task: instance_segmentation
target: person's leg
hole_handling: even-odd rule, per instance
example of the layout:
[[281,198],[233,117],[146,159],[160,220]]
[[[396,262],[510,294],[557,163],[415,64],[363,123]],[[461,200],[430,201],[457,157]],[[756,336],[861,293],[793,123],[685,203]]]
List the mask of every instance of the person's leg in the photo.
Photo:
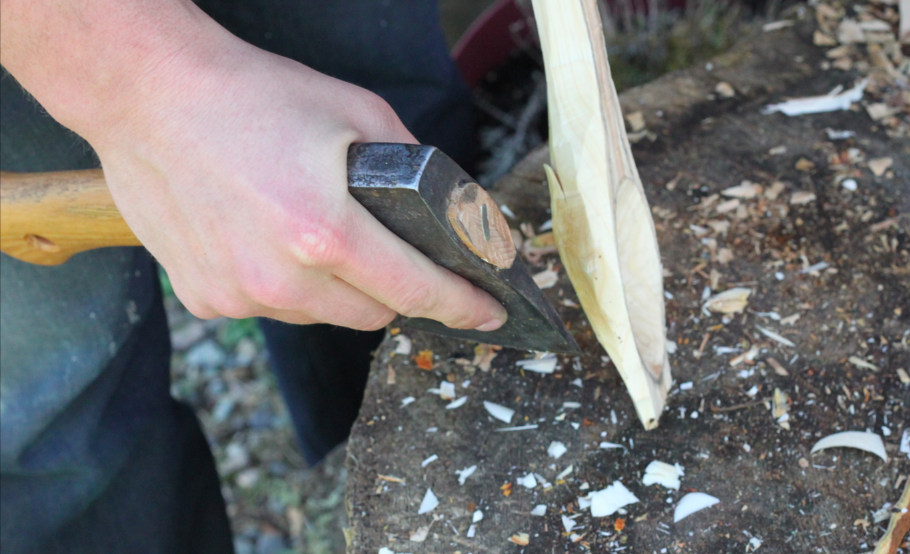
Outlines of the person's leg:
[[[78,255],[59,267],[35,266],[0,254],[0,489],[0,551],[5,553],[104,552],[231,552],[232,540],[212,456],[193,413],[169,397],[170,346],[155,264],[142,248],[101,249]],[[0,169],[14,171],[44,171],[96,167],[97,161],[86,143],[48,118],[6,73],[0,82]]]
[[[439,21],[437,0],[331,0],[327,1],[265,0],[252,3],[247,0],[198,0],[199,5],[233,33],[256,46],[296,60],[322,72],[369,89],[385,99],[419,141],[438,147],[469,171],[474,161],[473,106],[470,94],[449,54]],[[306,460],[311,464],[320,460],[335,446],[345,440],[358,413],[369,368],[371,353],[380,342],[383,332],[360,332],[324,325],[295,326],[262,319],[261,324],[281,390],[286,401]]]

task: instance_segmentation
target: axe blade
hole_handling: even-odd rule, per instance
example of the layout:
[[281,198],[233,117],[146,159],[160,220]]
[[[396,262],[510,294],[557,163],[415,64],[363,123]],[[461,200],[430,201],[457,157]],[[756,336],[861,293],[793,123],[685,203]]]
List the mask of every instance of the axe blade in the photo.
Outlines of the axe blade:
[[528,350],[580,354],[579,347],[520,259],[512,244],[507,225],[498,207],[462,168],[438,149],[429,146],[375,143],[351,145],[348,154],[349,192],[382,224],[439,265],[461,276],[493,296],[506,308],[509,318],[501,328],[490,332],[449,328],[438,322],[423,318],[406,318],[405,326],[452,337]]

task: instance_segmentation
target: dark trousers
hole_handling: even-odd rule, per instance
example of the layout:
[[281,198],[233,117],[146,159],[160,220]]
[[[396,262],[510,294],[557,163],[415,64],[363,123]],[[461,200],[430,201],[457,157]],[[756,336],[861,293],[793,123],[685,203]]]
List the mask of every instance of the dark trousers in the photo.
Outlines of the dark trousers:
[[[142,248],[118,248],[86,252],[57,267],[34,266],[0,255],[0,552],[100,552],[231,552],[232,542],[214,462],[194,413],[169,395],[169,339],[154,262]],[[471,160],[471,111],[469,95],[447,53],[433,0],[358,1],[206,0],[199,5],[241,39],[372,90],[387,100],[420,141],[438,146],[466,166]],[[277,376],[308,462],[315,463],[346,437],[359,408],[371,352],[381,336],[322,325],[294,326],[263,320],[262,325]],[[41,171],[88,168],[98,164],[87,143],[52,121],[5,72],[0,83],[0,168],[12,171]]]

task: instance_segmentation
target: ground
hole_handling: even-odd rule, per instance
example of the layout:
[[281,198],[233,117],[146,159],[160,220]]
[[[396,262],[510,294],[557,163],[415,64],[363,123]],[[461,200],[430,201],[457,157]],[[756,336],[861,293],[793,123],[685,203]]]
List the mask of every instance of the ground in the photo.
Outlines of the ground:
[[[813,45],[814,22],[804,9],[793,12],[796,25],[766,33],[754,28],[730,51],[705,66],[677,72],[621,95],[625,114],[642,111],[647,131],[633,149],[654,215],[664,265],[668,331],[674,384],[658,430],[643,431],[617,372],[589,330],[583,313],[570,305],[576,296],[554,253],[529,266],[536,273],[555,261],[560,280],[545,291],[585,351],[579,358],[561,356],[554,374],[523,372],[514,363],[530,354],[503,348],[484,372],[475,344],[393,327],[377,354],[360,417],[348,446],[349,552],[374,553],[385,547],[394,552],[723,552],[870,552],[887,524],[877,520],[900,495],[910,472],[910,454],[899,450],[910,423],[910,365],[910,147],[906,135],[907,98],[873,82],[862,103],[847,111],[790,118],[761,112],[763,106],[790,97],[824,94],[839,84],[849,88],[864,71],[855,67],[831,70],[825,51]],[[511,223],[533,235],[549,217],[541,163],[547,159],[546,149],[534,152],[493,189],[492,194],[516,215]],[[596,518],[579,506],[582,496],[621,481],[639,500],[615,516]],[[829,434],[847,430],[875,432],[882,438],[889,461],[862,451],[842,448],[810,454],[813,444]],[[747,309],[734,315],[701,311],[706,297],[735,287],[750,289]],[[645,467],[656,459],[685,469],[679,491],[641,483]],[[720,503],[674,524],[673,509],[684,494],[695,490],[717,497]],[[886,96],[898,119],[872,120],[868,106]],[[516,410],[509,424],[491,418],[482,400]],[[465,404],[451,409],[436,390],[447,380]],[[720,193],[745,181],[762,188],[735,200]],[[429,489],[440,505],[426,514],[417,513]],[[788,410],[786,419],[771,415],[775,390]],[[565,444],[567,452],[557,458],[547,453],[554,440]],[[856,133],[847,139],[830,139],[827,129]],[[477,467],[460,485],[458,470]],[[529,515],[538,504],[548,507],[543,517]],[[500,428],[526,425],[534,429],[500,432]],[[575,518],[568,533],[562,516]]]
[[299,451],[289,418],[268,363],[261,337],[253,320],[229,320],[224,318],[207,322],[196,319],[171,295],[166,301],[175,352],[172,361],[172,394],[194,407],[210,443],[224,484],[222,490],[228,506],[238,554],[275,554],[287,552],[303,552],[315,554],[336,554],[345,550],[342,528],[346,525],[343,491],[347,473],[344,467],[345,451],[342,445],[317,467],[308,468]]

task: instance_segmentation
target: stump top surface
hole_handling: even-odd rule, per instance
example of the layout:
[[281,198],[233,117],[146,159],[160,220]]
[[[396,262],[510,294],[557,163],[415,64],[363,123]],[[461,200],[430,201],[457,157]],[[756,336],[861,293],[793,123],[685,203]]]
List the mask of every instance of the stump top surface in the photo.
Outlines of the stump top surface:
[[[823,53],[811,45],[811,27],[800,25],[768,35],[751,36],[716,61],[712,73],[699,68],[676,73],[621,95],[625,113],[641,110],[656,140],[639,142],[633,149],[654,214],[666,273],[668,338],[678,347],[670,362],[675,382],[658,430],[643,431],[618,374],[588,328],[583,313],[562,303],[575,297],[564,270],[547,293],[585,352],[580,358],[560,357],[555,374],[523,373],[514,363],[529,354],[503,348],[487,372],[473,366],[476,344],[400,329],[412,343],[410,356],[392,354],[402,340],[388,334],[377,353],[361,412],[348,446],[349,552],[374,554],[384,547],[394,552],[656,552],[742,552],[758,539],[770,553],[870,551],[882,530],[853,525],[900,496],[899,476],[910,474],[908,455],[898,452],[900,437],[910,422],[910,386],[901,383],[896,368],[910,371],[910,274],[907,249],[910,226],[910,147],[906,140],[888,138],[861,110],[789,118],[758,113],[761,107],[784,97],[825,93],[837,84],[852,85],[852,74],[818,70]],[[542,149],[532,154],[494,189],[494,197],[518,216],[510,224],[531,223],[536,230],[548,218],[548,199],[541,164],[548,156]],[[858,450],[840,449],[809,455],[816,440],[839,431],[869,429],[884,435],[889,462]],[[717,292],[739,285],[753,289],[746,312],[729,318],[701,313],[702,295],[713,270],[719,272]],[[742,199],[743,210],[700,209],[697,203],[746,179],[767,187],[776,180],[786,184],[778,198]],[[577,498],[606,487],[619,480],[640,499],[623,513],[598,519],[579,507]],[[857,147],[865,160],[891,156],[893,174],[875,178],[863,161],[856,163],[857,192],[833,183],[830,158]],[[685,467],[680,491],[641,484],[644,470],[653,459]],[[673,524],[673,510],[680,498],[692,490],[714,495],[721,503]],[[789,395],[789,431],[777,425],[768,407],[775,388]],[[446,410],[447,401],[427,390],[454,381],[457,397],[468,396],[463,406]],[[485,400],[516,410],[510,424],[494,419],[482,405]],[[729,100],[707,99],[719,81],[729,82],[738,94]],[[846,142],[828,140],[825,128],[855,130],[856,137]],[[428,488],[440,503],[431,513],[417,515]],[[756,359],[731,366],[731,360],[754,345],[760,349]],[[778,332],[797,346],[789,348],[760,333],[758,326]],[[432,370],[418,369],[415,355],[432,351]],[[554,440],[568,449],[558,460],[546,452]],[[476,509],[484,513],[472,539],[466,536]],[[799,190],[816,195],[806,204],[789,203]],[[576,538],[565,533],[562,516],[574,517]],[[460,486],[457,471],[477,465],[476,471]],[[859,357],[880,368],[877,372],[848,362]],[[512,544],[509,537],[527,532],[528,546]],[[500,428],[536,424],[536,429],[501,433]],[[810,172],[795,169],[802,157],[816,164]],[[532,272],[542,271],[555,254],[531,265]],[[804,273],[805,266],[821,262],[831,268]],[[541,503],[548,507],[543,518],[528,514]],[[729,221],[726,233],[711,227],[708,222]],[[519,483],[529,474],[537,476],[534,489]],[[717,257],[725,247],[733,257],[725,264]],[[622,448],[600,449],[602,441],[620,444]],[[784,155],[768,154],[777,146],[786,146]],[[789,375],[775,372],[772,357]],[[799,314],[789,326],[778,320]],[[678,177],[673,191],[665,185]]]

